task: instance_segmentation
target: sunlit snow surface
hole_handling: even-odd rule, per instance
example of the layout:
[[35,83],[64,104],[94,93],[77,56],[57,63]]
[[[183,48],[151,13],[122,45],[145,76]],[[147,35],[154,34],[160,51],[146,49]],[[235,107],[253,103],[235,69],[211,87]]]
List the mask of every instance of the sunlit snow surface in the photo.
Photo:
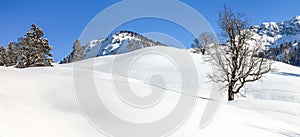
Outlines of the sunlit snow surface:
[[[52,68],[32,68],[26,69],[4,68],[0,67],[0,137],[100,137],[104,136],[91,125],[79,109],[74,87],[72,72],[72,64],[56,65]],[[225,98],[215,118],[206,128],[199,129],[199,123],[207,101],[199,98],[195,109],[183,126],[170,135],[178,137],[197,137],[201,136],[208,137],[224,136],[239,137],[250,137],[259,136],[268,137],[287,136],[295,137],[300,136],[300,68],[294,67],[280,63],[274,63],[278,71],[267,74],[261,81],[248,85],[245,90],[246,98],[239,98],[233,102],[227,102]],[[175,104],[180,93],[173,91],[179,91],[182,86],[187,86],[191,89],[199,89],[199,96],[208,98],[211,87],[206,76],[212,67],[205,60],[205,56],[189,53],[195,62],[198,73],[200,87],[194,87],[188,84],[184,85],[178,85],[181,81],[176,78],[181,77],[172,62],[154,54],[145,56],[136,61],[128,73],[130,79],[129,82],[132,89],[137,95],[143,96],[149,94],[149,88],[154,88],[153,85],[148,85],[149,81],[147,74],[158,72],[164,76],[166,84],[158,86],[164,86],[166,94],[170,97],[165,100],[165,106],[162,106],[152,113],[135,113],[130,116],[120,115],[120,117],[127,117],[131,121],[145,121],[154,119],[162,115],[172,109],[172,104]],[[113,75],[118,75],[119,79],[113,79],[122,83],[124,76],[116,74],[111,74],[111,70],[115,57],[120,57],[120,61],[124,61],[128,58],[142,52],[146,52],[152,48],[156,48],[160,51],[179,54],[185,54],[186,50],[164,47],[151,47],[124,54],[113,56],[106,56],[95,59],[90,59],[82,62],[94,62],[96,70],[94,74],[96,86],[100,89],[105,89],[105,95],[114,92],[111,84]],[[113,98],[105,98],[111,110],[117,113],[118,111],[122,112],[122,103]],[[82,71],[90,71],[87,66],[82,66]],[[189,73],[183,73],[187,75],[193,75]],[[89,86],[85,88],[89,91]]]

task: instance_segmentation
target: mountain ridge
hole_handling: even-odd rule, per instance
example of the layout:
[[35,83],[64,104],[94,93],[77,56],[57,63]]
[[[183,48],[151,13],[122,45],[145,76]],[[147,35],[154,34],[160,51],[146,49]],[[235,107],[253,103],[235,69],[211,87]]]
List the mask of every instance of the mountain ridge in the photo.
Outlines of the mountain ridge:
[[265,48],[263,52],[266,56],[277,61],[285,63],[296,66],[300,66],[300,16],[296,16],[292,18],[292,19],[284,21],[274,22],[263,22],[263,23],[259,25],[255,25],[251,26],[249,30],[254,33],[254,34],[251,39],[254,40],[258,41],[260,39],[262,43]]
[[122,30],[117,32],[116,32],[109,35],[108,37],[99,39],[97,40],[93,40],[83,45],[84,54],[84,58],[87,59],[100,56],[113,55],[118,54],[125,53],[136,50],[142,48],[154,46],[167,46],[166,44],[160,43],[162,42],[152,40],[142,35],[132,31]]
[[[251,41],[261,41],[264,48],[262,53],[266,56],[277,61],[289,64],[296,66],[300,66],[300,16],[296,16],[289,20],[274,22],[275,21],[268,22],[264,22],[259,25],[253,25],[248,29],[255,34],[251,37]],[[162,43],[151,39],[132,31],[122,30],[111,34],[107,37],[96,40],[93,40],[83,45],[84,55],[84,59],[94,58],[94,57],[110,55],[120,54],[130,52],[139,49],[147,47],[156,46],[168,46]]]

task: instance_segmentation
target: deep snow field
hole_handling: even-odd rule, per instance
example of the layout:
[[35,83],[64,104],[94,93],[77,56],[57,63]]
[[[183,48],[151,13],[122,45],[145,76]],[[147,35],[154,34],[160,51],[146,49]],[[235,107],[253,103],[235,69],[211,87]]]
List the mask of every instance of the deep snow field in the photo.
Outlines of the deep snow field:
[[[198,74],[180,72],[172,60],[161,55],[164,53],[181,56],[183,54],[187,54],[186,50],[167,47],[151,47],[120,55],[100,57],[79,62],[75,65],[80,67],[80,74],[75,75],[84,78],[86,73],[90,72],[89,65],[94,65],[94,83],[101,92],[99,95],[104,102],[109,106],[110,110],[122,117],[126,117],[129,121],[150,121],[158,118],[162,116],[173,108],[179,96],[181,96],[180,90],[182,85],[190,89],[199,91],[198,97],[209,98],[210,91],[213,87],[206,75],[211,71],[211,65],[205,61],[207,57],[198,54],[188,53],[194,62]],[[67,64],[63,65],[56,65],[51,68],[34,68],[22,69],[8,68],[0,67],[0,137],[100,137],[104,136],[92,126],[80,109],[76,96],[73,78],[73,64]],[[199,125],[207,100],[202,98],[197,98],[197,103],[192,113],[185,123],[173,133],[169,136],[184,137],[197,137],[201,136],[208,137],[226,136],[235,137],[282,137],[280,136],[295,137],[300,136],[300,68],[294,67],[286,64],[275,62],[274,67],[278,70],[268,74],[259,81],[248,85],[243,91],[246,97],[240,97],[232,102],[227,102],[225,96],[214,119],[205,127],[200,129]],[[113,82],[122,84],[127,77],[131,88],[137,95],[144,96],[150,93],[152,88],[160,88],[164,90],[166,99],[161,102],[163,104],[158,108],[151,109],[147,112],[134,113],[126,112],[126,104],[120,101],[114,96],[109,94],[114,93]],[[181,85],[181,75],[198,75],[199,87],[192,86],[194,81],[188,81]],[[155,82],[151,81],[151,76],[158,74],[164,78],[164,82]],[[128,63],[129,62],[133,63],[130,68],[115,67],[116,64]],[[185,70],[189,70],[193,66],[185,65]],[[127,76],[120,72],[126,68]],[[185,60],[176,60],[184,64]],[[85,87],[88,92],[90,88],[88,85]],[[98,106],[90,106],[92,110]],[[135,58],[134,62],[130,61]]]

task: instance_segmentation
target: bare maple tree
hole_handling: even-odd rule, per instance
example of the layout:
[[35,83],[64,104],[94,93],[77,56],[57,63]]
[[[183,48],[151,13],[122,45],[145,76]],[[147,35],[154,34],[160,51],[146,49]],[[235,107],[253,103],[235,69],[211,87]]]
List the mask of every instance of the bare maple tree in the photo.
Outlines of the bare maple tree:
[[218,24],[222,30],[222,35],[224,39],[226,44],[218,45],[216,44],[210,48],[210,53],[212,60],[213,64],[216,65],[219,73],[219,75],[210,75],[214,82],[225,82],[227,87],[228,95],[228,101],[234,100],[235,94],[240,93],[240,90],[244,87],[246,83],[256,81],[262,78],[262,76],[270,71],[272,65],[272,61],[268,59],[264,56],[259,56],[259,51],[260,53],[262,45],[259,40],[254,42],[250,40],[252,32],[248,30],[248,22],[244,15],[239,13],[234,13],[230,8],[229,10],[225,5],[224,8],[219,14]]
[[217,43],[217,39],[213,33],[209,32],[204,32],[200,34],[198,38],[195,38],[192,44],[192,47],[196,48],[198,50],[200,51],[198,51],[197,52],[201,51],[200,52],[204,55],[206,50],[206,49],[209,44]]

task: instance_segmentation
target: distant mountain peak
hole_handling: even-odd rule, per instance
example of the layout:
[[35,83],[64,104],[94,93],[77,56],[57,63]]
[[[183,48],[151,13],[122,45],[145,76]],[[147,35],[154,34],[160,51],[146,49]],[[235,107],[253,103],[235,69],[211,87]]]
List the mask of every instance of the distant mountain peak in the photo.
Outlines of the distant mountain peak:
[[263,44],[266,48],[265,49],[266,54],[270,57],[279,61],[287,63],[298,66],[300,66],[300,16],[296,16],[291,19],[285,21],[281,21],[277,23],[275,22],[264,22],[260,25],[255,25],[251,27],[250,26],[250,31],[254,32],[254,37],[253,35],[252,40],[258,40],[258,39],[262,40]]
[[125,53],[142,48],[154,46],[168,46],[160,42],[151,40],[144,36],[132,31],[125,30],[121,30],[121,31],[116,32],[109,35],[108,37],[97,40],[93,40],[89,42],[84,45],[83,46],[85,58],[86,59],[101,56],[118,54]]
[[292,19],[295,20],[300,21],[300,16],[296,16]]

